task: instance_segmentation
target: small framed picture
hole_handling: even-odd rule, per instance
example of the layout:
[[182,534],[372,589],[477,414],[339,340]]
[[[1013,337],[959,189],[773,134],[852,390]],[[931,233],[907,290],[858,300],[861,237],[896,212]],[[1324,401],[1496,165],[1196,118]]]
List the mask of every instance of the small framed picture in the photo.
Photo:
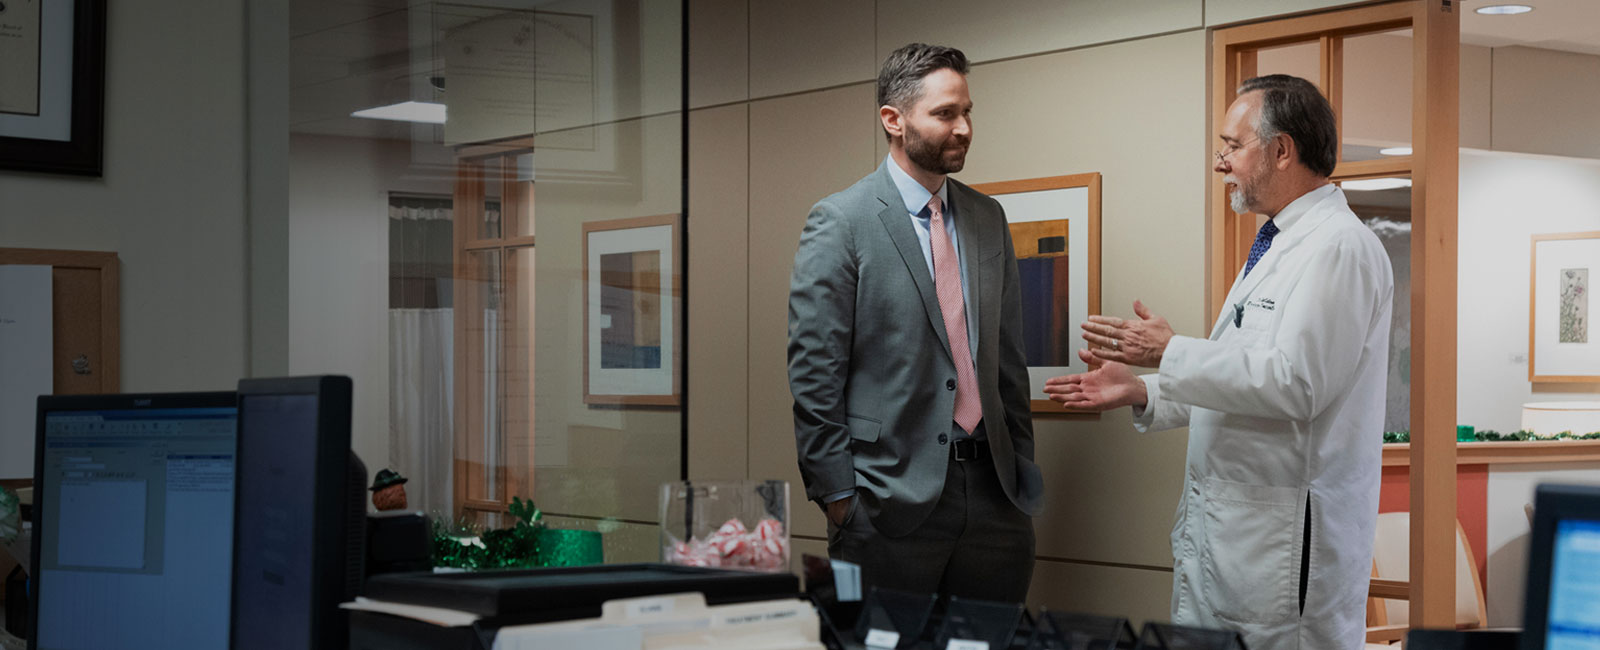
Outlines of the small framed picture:
[[1100,229],[1101,177],[1099,172],[973,185],[975,189],[996,199],[1005,210],[1017,259],[1021,283],[1025,349],[1032,393],[1030,399],[1033,413],[1078,413],[1048,399],[1042,391],[1047,378],[1084,372],[1090,369],[1076,354],[1088,344],[1080,337],[1078,326],[1092,314],[1100,314]]
[[584,403],[589,404],[672,406],[680,405],[681,305],[680,215],[665,215],[592,222],[583,225],[584,343]]
[[1599,304],[1590,299],[1595,281],[1600,280],[1600,231],[1533,235],[1531,248],[1529,354],[1529,381],[1534,382],[1600,382],[1600,346],[1597,342],[1594,322]]

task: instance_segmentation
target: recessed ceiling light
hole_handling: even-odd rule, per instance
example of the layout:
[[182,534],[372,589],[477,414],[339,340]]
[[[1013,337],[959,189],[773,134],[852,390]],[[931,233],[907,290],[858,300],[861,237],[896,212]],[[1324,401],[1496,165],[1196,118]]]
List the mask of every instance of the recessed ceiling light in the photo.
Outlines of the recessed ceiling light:
[[1514,4],[1497,4],[1477,8],[1475,13],[1487,15],[1511,15],[1527,13],[1532,11],[1533,7],[1528,5]]
[[1344,190],[1351,191],[1374,191],[1412,187],[1412,181],[1407,178],[1400,178],[1391,177],[1383,178],[1344,181],[1341,185]]
[[1404,156],[1413,154],[1413,149],[1408,146],[1399,146],[1380,149],[1379,154],[1386,156]]
[[354,117],[435,124],[444,124],[446,120],[446,105],[438,103],[407,101],[395,104],[356,111],[350,114]]

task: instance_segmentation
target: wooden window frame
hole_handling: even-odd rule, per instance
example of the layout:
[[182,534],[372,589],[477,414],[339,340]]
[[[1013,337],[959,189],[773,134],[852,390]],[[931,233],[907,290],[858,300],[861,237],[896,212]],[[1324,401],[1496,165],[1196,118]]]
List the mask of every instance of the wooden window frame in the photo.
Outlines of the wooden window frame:
[[[532,181],[516,192],[509,189],[518,186],[516,158],[533,151],[532,137],[483,144],[466,145],[458,148],[453,198],[454,264],[453,320],[455,415],[453,474],[456,516],[463,517],[470,513],[505,513],[513,496],[531,497],[534,482],[532,386],[533,360],[531,286],[523,287],[517,280],[521,275],[517,252],[535,249],[536,235],[513,233],[533,232],[534,194]],[[499,344],[495,350],[498,394],[503,410],[500,424],[526,423],[525,432],[501,427],[499,461],[494,468],[472,461],[470,450],[484,447],[488,423],[482,408],[487,396],[481,361],[486,343],[483,329],[475,326],[474,315],[482,313],[482,285],[495,280],[500,282]],[[499,237],[479,236],[489,181],[501,183]],[[499,278],[485,278],[474,256],[489,252],[499,252]],[[499,178],[486,179],[485,170],[491,161],[498,163]],[[526,334],[527,343],[507,346],[511,336],[519,332]],[[492,471],[494,490],[483,489]],[[508,347],[526,351],[525,355],[507,354]],[[524,452],[513,460],[506,453],[520,449]],[[521,313],[528,313],[527,323],[518,319]]]
[[[1410,481],[1412,512],[1410,583],[1411,622],[1418,627],[1448,627],[1454,624],[1454,554],[1423,552],[1429,548],[1450,548],[1454,542],[1457,303],[1457,214],[1459,171],[1459,54],[1460,4],[1451,0],[1407,0],[1212,29],[1209,147],[1215,141],[1239,83],[1256,74],[1256,51],[1293,43],[1317,43],[1320,51],[1319,86],[1328,97],[1342,128],[1344,89],[1343,40],[1348,37],[1407,28],[1413,31],[1412,128],[1413,155],[1382,160],[1338,163],[1333,181],[1404,175],[1412,177],[1412,349]],[[1220,175],[1213,175],[1208,187],[1206,322],[1221,311],[1231,281],[1243,265],[1255,235],[1255,219],[1232,213]]]

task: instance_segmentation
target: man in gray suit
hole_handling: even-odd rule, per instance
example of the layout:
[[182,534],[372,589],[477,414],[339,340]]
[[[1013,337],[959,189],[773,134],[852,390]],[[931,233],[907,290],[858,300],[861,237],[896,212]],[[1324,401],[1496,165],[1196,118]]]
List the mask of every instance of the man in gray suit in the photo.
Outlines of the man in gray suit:
[[1024,600],[1033,568],[1034,538],[1032,518],[1039,510],[1043,483],[1035,462],[1017,266],[1003,210],[995,201],[946,176],[961,170],[972,135],[966,57],[956,49],[911,43],[889,55],[877,83],[880,119],[891,153],[875,172],[811,208],[796,255],[789,305],[789,371],[799,463],[808,496],[828,513],[830,556],[862,565],[864,583],[900,590],[1012,602]]

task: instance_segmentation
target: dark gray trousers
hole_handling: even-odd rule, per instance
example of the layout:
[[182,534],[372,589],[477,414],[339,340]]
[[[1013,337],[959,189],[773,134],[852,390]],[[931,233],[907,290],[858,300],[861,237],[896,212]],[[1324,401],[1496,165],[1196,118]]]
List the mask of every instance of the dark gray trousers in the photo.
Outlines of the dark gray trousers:
[[1001,602],[1022,603],[1027,595],[1034,563],[1035,539],[1032,518],[1018,509],[1004,494],[990,457],[977,460],[949,462],[944,488],[939,501],[926,521],[904,537],[892,538],[882,535],[860,511],[859,500],[853,502],[841,526],[828,525],[829,556],[861,565],[864,590],[874,586],[915,593],[932,593]]

